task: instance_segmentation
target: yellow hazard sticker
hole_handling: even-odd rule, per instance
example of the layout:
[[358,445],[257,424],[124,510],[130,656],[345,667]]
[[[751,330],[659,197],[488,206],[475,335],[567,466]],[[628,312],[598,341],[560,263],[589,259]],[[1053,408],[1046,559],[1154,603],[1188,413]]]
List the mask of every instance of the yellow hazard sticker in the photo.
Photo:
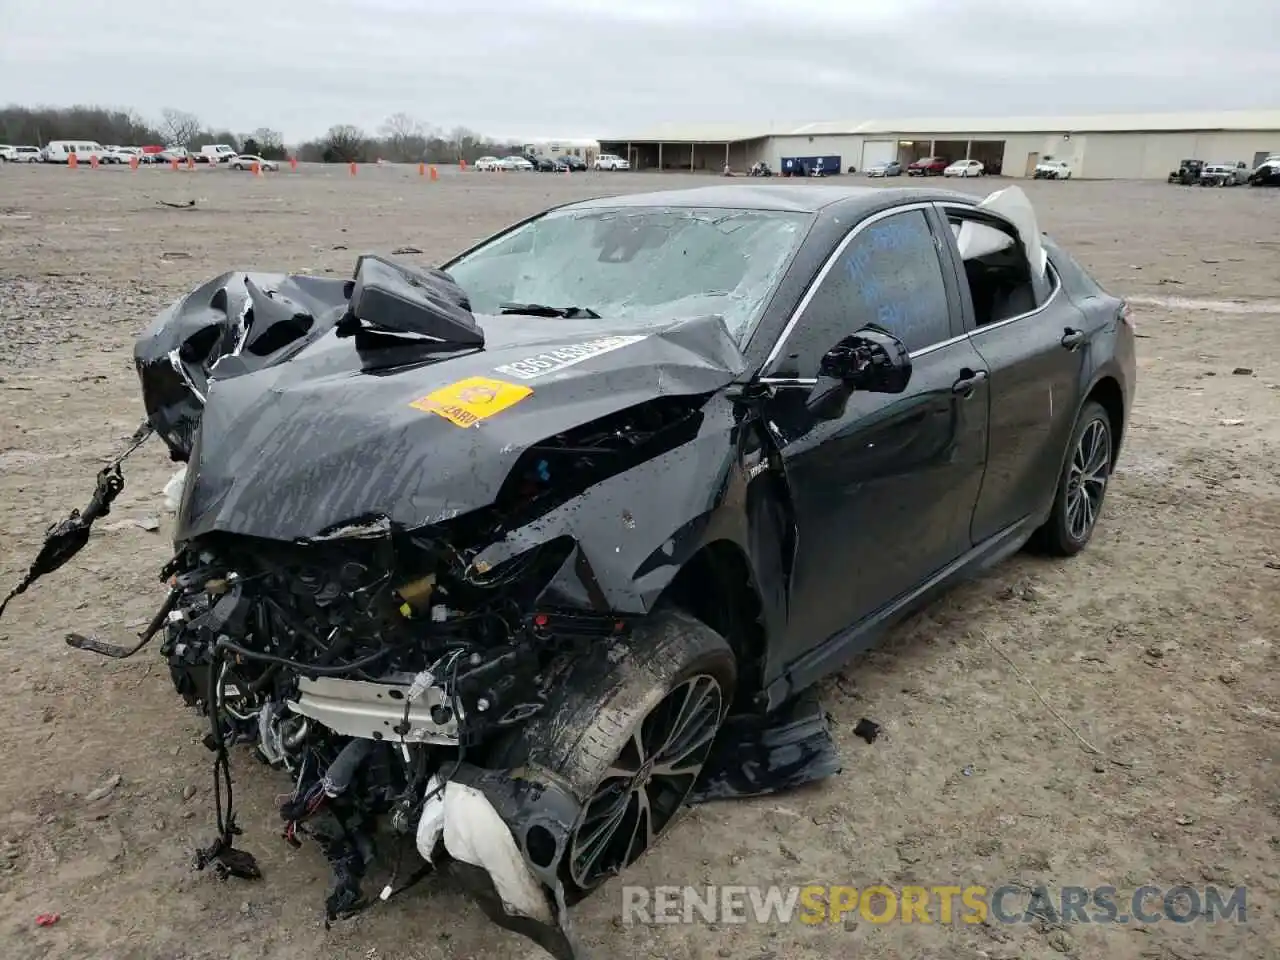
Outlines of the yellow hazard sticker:
[[439,415],[459,427],[471,427],[483,420],[515,405],[533,393],[531,388],[484,377],[472,377],[441,388],[409,404],[414,408]]

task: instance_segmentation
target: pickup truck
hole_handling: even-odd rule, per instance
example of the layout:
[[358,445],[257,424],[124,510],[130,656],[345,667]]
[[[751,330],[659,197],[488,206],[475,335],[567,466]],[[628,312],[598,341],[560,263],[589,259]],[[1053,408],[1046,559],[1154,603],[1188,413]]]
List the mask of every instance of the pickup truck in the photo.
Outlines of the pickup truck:
[[1204,166],[1201,171],[1199,180],[1200,186],[1216,186],[1221,187],[1245,184],[1249,181],[1250,171],[1243,161],[1233,162],[1210,163]]

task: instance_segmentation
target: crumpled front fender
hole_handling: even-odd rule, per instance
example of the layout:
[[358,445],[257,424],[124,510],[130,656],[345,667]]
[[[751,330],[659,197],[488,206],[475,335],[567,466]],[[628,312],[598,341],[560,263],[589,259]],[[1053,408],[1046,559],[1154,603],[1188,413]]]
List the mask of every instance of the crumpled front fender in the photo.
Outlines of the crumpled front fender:
[[528,769],[509,771],[490,770],[462,763],[444,786],[425,806],[417,834],[418,851],[427,861],[436,862],[441,845],[452,860],[448,868],[494,923],[534,940],[557,960],[587,960],[572,931],[565,894],[559,870],[582,807],[567,787],[545,771]]

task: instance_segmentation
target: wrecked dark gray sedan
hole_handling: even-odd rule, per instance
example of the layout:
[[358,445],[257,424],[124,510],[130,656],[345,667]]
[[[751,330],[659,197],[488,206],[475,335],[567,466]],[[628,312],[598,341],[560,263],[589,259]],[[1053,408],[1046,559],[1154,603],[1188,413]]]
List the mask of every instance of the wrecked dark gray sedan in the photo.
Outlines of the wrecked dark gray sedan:
[[[1027,198],[1014,187],[985,198],[934,190],[803,186],[716,187],[571,203],[520,223],[433,270],[362,256],[351,280],[229,272],[201,286],[159,316],[135,347],[148,423],[177,461],[175,555],[162,574],[169,596],[133,649],[73,635],[73,645],[125,657],[156,635],[179,695],[207,716],[215,772],[217,833],[197,862],[227,876],[260,876],[233,810],[231,758],[254,755],[292,783],[277,825],[289,843],[315,839],[333,867],[325,909],[330,922],[398,892],[429,869],[453,870],[495,919],[565,958],[576,954],[567,908],[645,852],[688,802],[764,793],[831,774],[839,768],[811,687],[932,596],[1031,542],[1060,557],[1081,551],[1095,529],[1135,391],[1134,336],[1127,308],[1040,231]],[[93,505],[54,531],[30,578],[64,564],[122,484],[118,462],[103,472]]]

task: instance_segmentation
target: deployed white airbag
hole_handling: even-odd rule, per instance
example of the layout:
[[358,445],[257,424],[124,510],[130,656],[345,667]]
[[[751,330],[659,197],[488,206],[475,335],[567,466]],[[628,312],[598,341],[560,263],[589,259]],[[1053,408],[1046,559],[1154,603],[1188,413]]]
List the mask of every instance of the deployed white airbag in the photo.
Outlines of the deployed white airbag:
[[[979,206],[1003,217],[1014,225],[1025,248],[1034,276],[1038,279],[1045,275],[1047,259],[1041,240],[1041,233],[1033,206],[1023,191],[1018,186],[1010,186],[994,192],[984,199]],[[983,255],[967,253],[962,245],[960,249],[964,259]]]
[[[445,849],[454,859],[484,869],[493,881],[497,893],[508,913],[523,916],[555,927],[556,921],[541,885],[526,863],[508,827],[482,792],[466,785],[451,781],[446,784],[442,797],[438,793],[426,802],[418,828],[416,842],[420,854],[429,862],[439,837],[443,835]],[[428,792],[434,789],[436,781],[433,776]]]
[[170,479],[163,489],[163,497],[166,510],[170,513],[176,513],[180,505],[188,467],[184,464]]

